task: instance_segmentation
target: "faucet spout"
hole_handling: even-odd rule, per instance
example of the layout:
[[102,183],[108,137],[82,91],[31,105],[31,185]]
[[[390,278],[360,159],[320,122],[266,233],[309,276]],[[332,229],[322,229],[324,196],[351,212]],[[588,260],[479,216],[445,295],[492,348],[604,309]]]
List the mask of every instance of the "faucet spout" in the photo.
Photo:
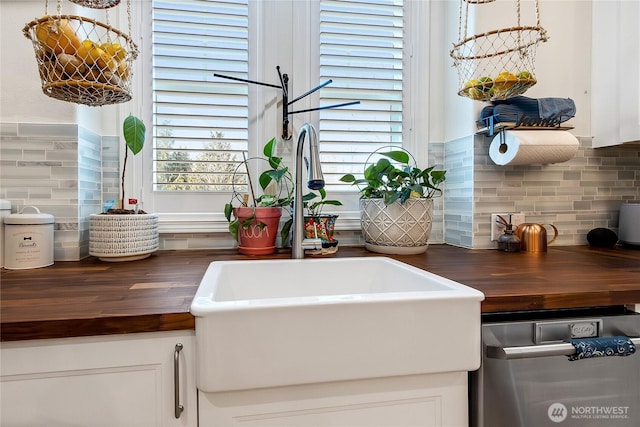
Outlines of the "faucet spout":
[[[300,259],[304,258],[304,249],[317,249],[321,248],[321,239],[304,239],[304,232],[303,191],[302,189],[303,159],[308,169],[307,188],[314,190],[318,190],[324,187],[325,184],[321,168],[317,139],[317,133],[315,129],[312,125],[306,123],[299,129],[295,162],[295,191],[293,212],[292,241],[292,258],[296,259]],[[309,140],[309,156],[308,160],[303,157],[305,137]]]

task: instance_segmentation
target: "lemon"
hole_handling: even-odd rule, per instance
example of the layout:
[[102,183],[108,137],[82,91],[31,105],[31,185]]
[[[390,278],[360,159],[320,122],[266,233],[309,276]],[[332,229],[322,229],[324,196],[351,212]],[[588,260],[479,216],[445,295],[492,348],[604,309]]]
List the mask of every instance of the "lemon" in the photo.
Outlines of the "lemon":
[[502,71],[494,80],[494,85],[498,91],[506,91],[514,85],[518,81],[518,77],[514,74],[507,71]]
[[523,79],[528,80],[533,78],[531,73],[525,70],[523,71],[521,71],[516,75],[518,79]]
[[474,99],[475,100],[482,100],[484,97],[483,91],[477,88],[469,88],[467,92],[470,98]]
[[473,87],[481,83],[480,82],[480,81],[476,79],[472,79],[468,81],[464,84],[465,88],[468,88]]
[[125,48],[120,45],[122,44],[116,43],[111,43],[107,42],[100,45],[100,48],[110,55],[112,57],[120,61],[121,60],[125,59],[127,52]]

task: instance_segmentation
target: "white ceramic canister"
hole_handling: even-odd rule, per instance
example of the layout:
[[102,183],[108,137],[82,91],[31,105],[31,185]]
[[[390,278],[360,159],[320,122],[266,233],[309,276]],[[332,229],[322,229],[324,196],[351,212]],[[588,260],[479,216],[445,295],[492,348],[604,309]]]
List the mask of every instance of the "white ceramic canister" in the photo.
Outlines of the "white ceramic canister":
[[619,230],[618,234],[620,242],[633,245],[640,245],[640,202],[631,202],[627,203],[623,203],[620,208],[619,217]]
[[5,217],[11,214],[11,205],[10,201],[4,199],[0,199],[0,268],[4,267],[4,217]]
[[[40,213],[38,208],[31,206],[26,206],[19,213],[11,214],[4,218],[5,229],[4,231],[5,269],[28,269],[48,266],[54,264],[54,215]],[[36,213],[26,213],[27,209]]]

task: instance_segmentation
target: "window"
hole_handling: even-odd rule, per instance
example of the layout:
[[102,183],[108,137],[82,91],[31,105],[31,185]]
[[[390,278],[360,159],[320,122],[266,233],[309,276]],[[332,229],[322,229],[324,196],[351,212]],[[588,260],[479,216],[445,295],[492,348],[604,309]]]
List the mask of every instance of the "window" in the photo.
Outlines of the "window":
[[345,209],[356,210],[357,200],[355,189],[338,181],[347,172],[360,173],[370,153],[379,147],[404,146],[413,150],[411,94],[418,88],[411,84],[416,25],[413,15],[421,7],[419,2],[391,0],[153,0],[139,7],[151,7],[147,37],[152,40],[152,47],[145,47],[152,60],[152,90],[146,89],[152,101],[149,116],[153,125],[154,151],[143,168],[154,183],[153,192],[146,188],[146,200],[153,199],[151,206],[156,212],[222,212],[222,206],[229,199],[230,177],[242,158],[257,155],[265,141],[280,133],[281,106],[277,90],[214,77],[214,73],[278,84],[275,64],[290,71],[296,96],[313,86],[330,79],[331,83],[309,97],[309,107],[334,105],[357,100],[359,105],[319,111],[310,116],[319,131],[322,165],[329,191],[339,191],[352,200]]
[[248,146],[248,90],[246,84],[221,82],[213,76],[215,72],[248,78],[248,0],[216,1],[183,1],[153,0],[153,81],[154,191],[229,191],[232,175]]
[[332,79],[333,83],[321,89],[321,105],[339,104],[353,100],[361,100],[360,104],[354,108],[321,110],[319,123],[321,158],[328,190],[341,188],[335,185],[344,173],[360,174],[370,153],[379,148],[393,146],[402,146],[403,108],[403,49],[404,23],[402,0],[371,0],[364,2],[342,1],[320,1],[320,80]]

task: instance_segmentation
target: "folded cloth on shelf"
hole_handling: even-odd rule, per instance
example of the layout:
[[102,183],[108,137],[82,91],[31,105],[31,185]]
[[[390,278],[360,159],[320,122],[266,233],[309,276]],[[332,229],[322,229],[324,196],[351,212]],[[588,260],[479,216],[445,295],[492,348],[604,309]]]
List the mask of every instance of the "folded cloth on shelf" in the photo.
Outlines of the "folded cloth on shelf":
[[571,339],[571,344],[576,348],[576,353],[569,356],[569,360],[571,361],[589,358],[611,356],[628,356],[634,354],[636,350],[634,343],[627,336],[614,336],[612,337],[605,337],[582,339]]
[[524,118],[529,119],[556,120],[560,123],[566,121],[575,116],[576,110],[575,104],[573,100],[569,98],[540,98],[536,99],[523,96],[517,96],[504,100],[492,101],[492,104],[485,107],[481,110],[480,117],[481,121],[493,116],[495,122],[516,122]]

